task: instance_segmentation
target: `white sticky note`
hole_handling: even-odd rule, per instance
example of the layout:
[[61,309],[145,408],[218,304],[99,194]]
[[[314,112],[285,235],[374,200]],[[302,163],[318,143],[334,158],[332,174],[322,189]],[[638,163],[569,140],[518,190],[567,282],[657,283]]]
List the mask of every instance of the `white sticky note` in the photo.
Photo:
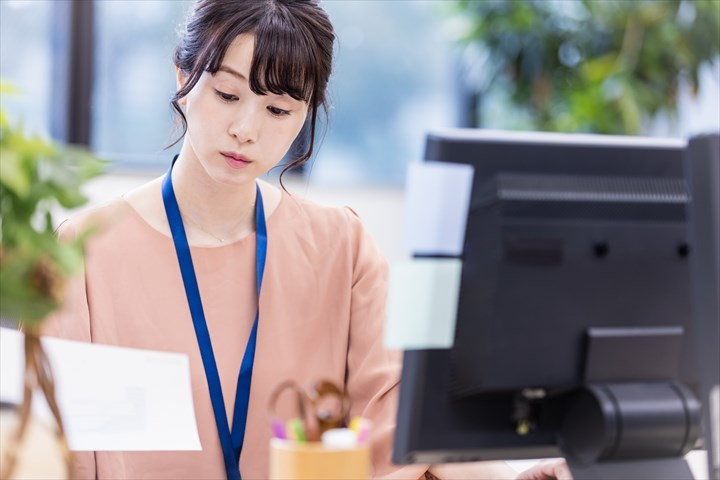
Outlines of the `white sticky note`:
[[474,169],[471,165],[440,162],[423,162],[423,163],[411,165],[408,172],[406,188],[405,221],[405,233],[406,245],[411,253],[423,255],[445,255],[458,256],[462,254],[473,179]]
[[449,348],[453,346],[462,268],[461,260],[454,258],[442,258],[438,259],[420,258],[391,265],[388,304],[388,309],[384,340],[385,347],[389,349],[402,349]]
[[[116,347],[44,337],[42,342],[54,373],[57,400],[71,451],[140,451],[201,450],[195,416],[190,377],[188,356],[184,354]],[[0,328],[0,400],[18,404],[22,401],[22,392],[24,361],[23,334],[15,330]],[[46,401],[33,402],[34,414],[45,421],[52,418]],[[33,400],[41,400],[41,395],[36,393]]]

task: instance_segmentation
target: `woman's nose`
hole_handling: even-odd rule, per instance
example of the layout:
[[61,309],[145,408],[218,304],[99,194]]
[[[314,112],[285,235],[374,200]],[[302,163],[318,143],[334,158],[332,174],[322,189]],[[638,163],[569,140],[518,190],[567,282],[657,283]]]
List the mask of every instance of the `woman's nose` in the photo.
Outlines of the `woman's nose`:
[[229,126],[228,133],[237,139],[241,143],[253,143],[257,141],[259,133],[261,120],[256,108],[248,107],[240,110]]

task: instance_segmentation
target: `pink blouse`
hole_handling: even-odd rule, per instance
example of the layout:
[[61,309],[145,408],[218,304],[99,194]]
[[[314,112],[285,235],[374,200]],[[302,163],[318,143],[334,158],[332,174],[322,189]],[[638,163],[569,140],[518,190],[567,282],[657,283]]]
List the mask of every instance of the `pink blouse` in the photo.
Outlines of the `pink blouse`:
[[[356,216],[346,209],[326,208],[284,193],[278,207],[268,219],[268,251],[260,303],[256,353],[244,445],[239,466],[244,479],[267,478],[271,432],[267,405],[273,387],[289,378],[307,386],[318,379],[329,379],[345,386],[352,402],[351,416],[361,415],[373,421],[373,477],[421,478],[427,466],[396,467],[390,461],[400,365],[399,354],[383,349],[382,340],[388,271],[383,256]],[[98,228],[87,243],[84,274],[70,282],[65,308],[46,322],[44,334],[111,345],[184,353],[189,355],[194,403],[202,450],[187,452],[111,452],[77,453],[77,475],[81,478],[183,479],[222,479],[226,475],[208,388],[172,239],[151,227],[125,200],[119,199],[65,221],[59,228],[60,237],[73,238],[90,226]],[[234,243],[214,248],[190,247],[230,423],[239,368],[256,311],[255,238],[254,234]],[[293,416],[291,401],[280,407],[285,419]]]

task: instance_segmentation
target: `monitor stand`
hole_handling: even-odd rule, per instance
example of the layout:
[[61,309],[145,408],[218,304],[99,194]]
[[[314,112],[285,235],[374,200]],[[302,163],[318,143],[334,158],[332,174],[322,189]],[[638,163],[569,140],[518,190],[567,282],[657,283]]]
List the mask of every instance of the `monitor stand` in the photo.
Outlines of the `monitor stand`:
[[674,368],[679,364],[680,340],[685,333],[680,327],[657,328],[595,328],[589,330],[584,379],[588,383],[565,399],[558,443],[566,457],[574,480],[634,479],[675,480],[693,479],[692,472],[683,455],[692,449],[700,433],[700,404],[695,395],[687,386],[671,380],[675,375]]
[[575,465],[569,462],[568,465],[574,480],[605,480],[612,479],[635,480],[690,480],[694,478],[689,466],[684,458],[680,457],[668,458],[604,462],[600,462],[587,466]]

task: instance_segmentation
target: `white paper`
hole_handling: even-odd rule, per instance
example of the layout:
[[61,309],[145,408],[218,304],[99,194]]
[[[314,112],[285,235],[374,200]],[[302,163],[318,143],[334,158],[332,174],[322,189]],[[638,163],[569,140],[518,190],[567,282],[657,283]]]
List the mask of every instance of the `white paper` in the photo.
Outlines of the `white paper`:
[[392,265],[390,269],[390,279],[388,299],[387,318],[385,329],[384,344],[386,348],[406,350],[432,348],[452,348],[454,339],[462,266],[460,259],[450,258],[433,259],[429,258],[421,258]]
[[406,188],[405,236],[408,249],[412,254],[429,255],[446,255],[457,256],[462,255],[474,170],[471,165],[440,162],[423,162],[423,163],[411,165],[408,172]]
[[[70,448],[77,451],[138,451],[201,450],[194,410],[187,355],[108,346],[44,337],[42,342],[54,373],[57,403],[60,409]],[[22,402],[24,360],[23,333],[3,327],[0,331],[0,400],[18,404]],[[45,419],[51,418],[48,406],[43,400],[33,403],[34,414]],[[41,395],[37,392],[33,398],[40,399]]]

